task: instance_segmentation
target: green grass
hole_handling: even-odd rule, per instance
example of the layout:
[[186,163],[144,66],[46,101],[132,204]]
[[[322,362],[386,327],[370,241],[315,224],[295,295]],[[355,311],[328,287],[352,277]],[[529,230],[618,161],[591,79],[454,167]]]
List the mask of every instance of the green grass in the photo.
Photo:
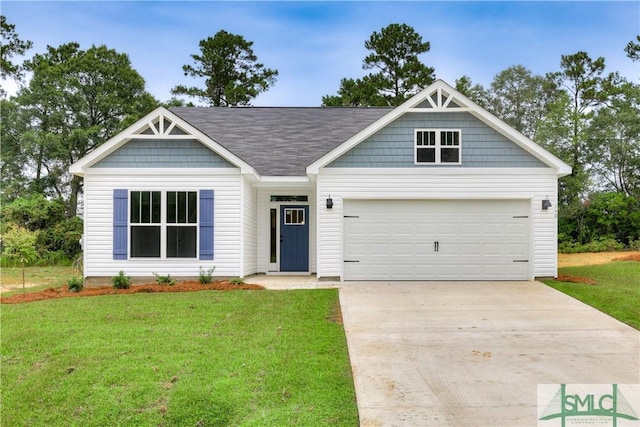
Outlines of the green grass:
[[343,328],[332,318],[338,303],[337,290],[262,291],[204,292],[165,294],[142,294],[76,298],[2,306],[1,376],[2,426],[103,426],[107,425],[166,426],[209,426],[358,425],[357,407]]
[[[80,274],[74,272],[72,267],[68,266],[44,266],[40,267],[27,267],[25,270],[25,282],[30,283],[36,283],[50,287],[64,285],[73,275],[80,276]],[[22,267],[2,267],[1,272],[1,279],[3,284],[22,284]]]
[[619,261],[605,264],[577,267],[565,267],[559,269],[559,274],[590,278],[596,280],[596,285],[589,285],[578,283],[560,282],[556,280],[543,280],[546,284],[571,296],[635,328],[640,330],[640,263],[633,261]]

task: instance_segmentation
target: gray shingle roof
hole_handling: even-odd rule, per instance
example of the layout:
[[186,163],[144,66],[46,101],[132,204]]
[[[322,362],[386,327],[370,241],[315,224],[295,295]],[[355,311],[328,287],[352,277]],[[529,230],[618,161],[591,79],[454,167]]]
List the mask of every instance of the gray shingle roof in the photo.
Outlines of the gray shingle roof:
[[255,168],[259,174],[266,176],[306,176],[306,167],[357,133],[389,112],[392,108],[291,108],[269,107],[210,108],[206,107],[178,107],[169,109],[175,114]]

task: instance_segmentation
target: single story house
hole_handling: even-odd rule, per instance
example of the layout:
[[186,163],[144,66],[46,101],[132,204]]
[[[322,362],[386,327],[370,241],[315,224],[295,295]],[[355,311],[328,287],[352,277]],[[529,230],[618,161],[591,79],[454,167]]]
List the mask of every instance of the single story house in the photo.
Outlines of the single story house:
[[571,173],[571,167],[482,108],[443,81],[438,80],[397,108],[158,108],[71,166],[70,172],[84,178],[84,277],[108,279],[122,270],[131,277],[148,277],[155,273],[177,277],[198,277],[199,268],[215,267],[215,276],[243,277],[255,274],[317,274],[317,278],[352,280],[528,280],[544,276],[557,276],[557,179]]

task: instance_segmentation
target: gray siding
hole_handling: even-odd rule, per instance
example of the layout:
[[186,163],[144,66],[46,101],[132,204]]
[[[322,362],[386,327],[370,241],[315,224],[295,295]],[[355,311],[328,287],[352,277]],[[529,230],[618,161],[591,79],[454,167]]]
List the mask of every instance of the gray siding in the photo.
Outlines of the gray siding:
[[108,168],[226,168],[233,168],[233,165],[205,146],[197,140],[141,140],[132,139],[116,151],[95,164],[93,167]]
[[[504,167],[547,167],[545,164],[505,137],[468,113],[410,113],[406,114],[368,138],[331,163],[327,167],[367,167],[371,168],[438,167],[468,167],[481,168]],[[414,165],[414,129],[447,129],[461,129],[462,165]]]

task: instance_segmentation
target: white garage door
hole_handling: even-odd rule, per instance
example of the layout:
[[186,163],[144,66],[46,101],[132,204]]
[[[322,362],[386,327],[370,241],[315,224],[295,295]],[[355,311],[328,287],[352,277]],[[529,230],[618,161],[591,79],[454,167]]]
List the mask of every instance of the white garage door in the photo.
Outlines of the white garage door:
[[529,276],[529,200],[464,200],[456,201],[412,200],[346,200],[344,206],[344,229],[343,276],[346,280],[527,280]]

